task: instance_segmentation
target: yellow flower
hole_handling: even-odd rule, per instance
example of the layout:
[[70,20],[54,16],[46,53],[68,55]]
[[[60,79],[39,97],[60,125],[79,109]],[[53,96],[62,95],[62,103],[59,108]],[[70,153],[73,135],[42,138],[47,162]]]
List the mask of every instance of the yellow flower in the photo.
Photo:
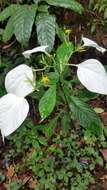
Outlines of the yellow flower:
[[70,34],[72,30],[70,29],[68,29],[64,28],[65,35],[66,34]]
[[43,76],[42,78],[42,82],[46,84],[50,81],[49,80],[48,76]]

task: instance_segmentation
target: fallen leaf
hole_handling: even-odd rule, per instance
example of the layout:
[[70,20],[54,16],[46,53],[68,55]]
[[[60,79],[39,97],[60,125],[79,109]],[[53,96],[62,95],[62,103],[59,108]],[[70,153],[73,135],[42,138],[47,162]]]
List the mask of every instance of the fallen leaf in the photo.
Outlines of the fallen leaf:
[[15,166],[11,165],[7,168],[7,172],[6,175],[8,178],[12,178],[15,173],[14,167]]
[[101,149],[100,151],[102,154],[105,161],[107,162],[107,149]]
[[5,183],[0,183],[0,190],[7,190],[7,187]]
[[100,115],[102,120],[105,125],[107,125],[107,112],[102,112],[104,113],[100,113],[102,114]]
[[96,113],[100,114],[104,112],[104,109],[103,109],[99,107],[95,107],[94,110]]
[[37,179],[34,179],[33,181],[32,177],[29,181],[29,188],[34,189],[36,186],[38,182]]
[[23,185],[24,185],[29,181],[31,177],[29,176],[23,176],[23,181],[22,179]]
[[107,181],[107,175],[105,173],[100,179],[104,182],[105,181]]

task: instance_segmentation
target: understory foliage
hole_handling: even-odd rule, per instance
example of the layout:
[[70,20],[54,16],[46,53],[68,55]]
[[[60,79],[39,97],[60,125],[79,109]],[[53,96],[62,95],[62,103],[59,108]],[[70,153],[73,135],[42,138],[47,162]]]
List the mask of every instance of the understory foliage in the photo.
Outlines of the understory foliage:
[[6,42],[11,39],[12,36],[15,35],[17,40],[18,41],[23,45],[27,45],[25,44],[29,41],[31,34],[33,25],[35,25],[36,28],[34,33],[37,34],[38,43],[41,45],[45,45],[44,44],[49,46],[49,50],[53,50],[52,49],[54,45],[55,37],[56,19],[55,14],[50,13],[49,8],[50,10],[51,6],[59,7],[68,8],[82,15],[83,9],[82,5],[77,2],[73,0],[67,0],[65,4],[65,0],[59,0],[53,1],[49,0],[45,0],[43,1],[35,1],[35,4],[25,5],[16,4],[12,4],[4,9],[3,10],[0,15],[0,21],[4,21],[7,19],[8,19],[7,24],[3,32],[3,41]]
[[[101,76],[102,82],[107,79],[105,75],[105,70],[100,62],[90,59],[92,63],[98,66],[98,70],[89,66],[89,68],[82,67],[83,62],[77,64],[75,70],[75,65],[70,63],[71,58],[77,54],[87,51],[81,41],[78,43],[70,41],[69,36],[70,30],[66,29],[59,22],[58,17],[60,10],[62,15],[66,9],[72,11],[76,14],[82,15],[84,11],[82,4],[74,0],[35,0],[26,2],[22,0],[14,1],[10,4],[8,0],[4,2],[1,1],[0,24],[0,41],[3,46],[0,58],[0,97],[6,97],[10,93],[17,97],[17,102],[14,103],[16,106],[20,98],[30,107],[27,119],[18,130],[16,130],[19,126],[14,129],[10,129],[10,134],[15,131],[15,133],[6,138],[8,143],[13,147],[3,154],[9,159],[14,159],[21,153],[25,157],[22,162],[22,168],[18,165],[17,160],[15,164],[16,173],[20,173],[25,169],[32,172],[32,178],[37,180],[34,190],[70,190],[87,190],[89,183],[94,181],[92,173],[97,164],[104,164],[99,152],[97,148],[106,148],[106,137],[107,133],[99,116],[98,115],[89,104],[89,100],[94,100],[99,97],[99,88],[94,90],[90,90],[90,85],[84,84],[84,79],[81,80],[79,72],[84,68],[87,73],[92,71],[93,76],[100,74],[99,69],[101,66]],[[19,67],[21,65],[27,66],[33,76],[33,80],[22,71],[22,82],[21,84],[21,74],[14,76],[8,85],[7,84],[6,78],[11,70]],[[26,78],[33,89],[28,93],[19,95],[17,91],[18,87],[23,91],[24,85],[26,81],[23,82],[23,78]],[[91,40],[91,45],[85,43],[85,47],[91,46],[102,53],[103,53],[107,50]],[[19,181],[14,187],[14,181],[9,181],[8,187],[12,190],[23,187],[23,183]],[[28,50],[28,55],[26,56],[26,49],[31,49],[36,46],[41,46],[39,51],[35,50]],[[15,109],[11,111],[14,111],[17,117],[12,118],[15,125],[17,122],[18,114]],[[105,94],[106,88],[105,90],[104,85],[101,89],[101,94]],[[24,108],[21,104],[18,108],[20,113]],[[6,130],[2,136],[3,137],[8,136],[9,128],[6,135]],[[8,116],[8,111],[7,109],[7,114],[4,118],[4,124]],[[95,10],[100,10],[96,3]],[[10,110],[10,103],[6,108]],[[14,91],[14,82],[17,84]],[[2,133],[2,128],[0,123],[0,128]],[[40,52],[35,55],[34,52]],[[4,79],[5,81],[5,88],[4,85]]]
[[[103,165],[103,160],[98,151],[98,148],[105,147],[106,143],[104,139],[98,138],[94,136],[89,135],[87,140],[87,134],[84,138],[84,143],[82,144],[81,138],[85,132],[78,127],[75,131],[72,123],[69,123],[70,126],[68,130],[64,125],[61,129],[57,126],[56,130],[54,130],[54,126],[55,120],[50,121],[48,124],[45,124],[34,126],[28,119],[22,127],[22,130],[18,129],[14,135],[9,137],[9,140],[13,139],[12,140],[13,151],[8,152],[8,157],[10,160],[12,155],[16,155],[22,151],[23,155],[26,154],[26,148],[27,150],[27,156],[24,156],[23,163],[20,169],[20,163],[16,163],[17,172],[21,173],[26,164],[26,170],[31,170],[33,178],[37,180],[37,182],[34,189],[37,190],[44,189],[49,190],[47,189],[57,190],[55,189],[61,190],[59,189],[69,190],[67,189],[74,190],[79,190],[77,189],[83,190],[87,189],[89,184],[90,183],[95,182],[93,178],[92,173],[96,165]],[[100,145],[96,148],[96,142]],[[20,186],[22,185],[20,180]],[[81,137],[80,136],[81,133]],[[10,154],[10,158],[9,157]]]
[[[90,0],[89,3],[89,7],[90,11],[92,11],[94,17],[93,18],[90,24],[91,24],[91,32],[94,33],[97,27],[97,26],[101,26],[106,28],[107,26],[107,1],[105,0],[99,1],[101,0]],[[96,15],[98,16],[95,16]]]
[[96,10],[100,13],[103,13],[103,16],[105,20],[107,17],[107,1],[105,0],[99,1],[101,0],[90,0],[89,7],[90,5],[90,9],[92,6],[95,12]]

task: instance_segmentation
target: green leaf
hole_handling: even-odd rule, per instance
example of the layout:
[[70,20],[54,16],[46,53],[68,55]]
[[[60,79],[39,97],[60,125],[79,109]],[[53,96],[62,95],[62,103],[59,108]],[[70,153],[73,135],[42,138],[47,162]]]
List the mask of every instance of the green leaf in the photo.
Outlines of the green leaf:
[[9,184],[9,189],[14,190],[18,190],[22,187],[22,183],[20,182],[14,181]]
[[68,37],[69,36],[65,34],[67,33],[65,33],[63,28],[61,28],[57,23],[56,25],[56,33],[61,42],[64,42]]
[[48,74],[47,72],[48,79],[49,77],[50,84],[56,84],[59,80],[59,74],[56,72],[49,72]]
[[86,89],[81,89],[79,90],[78,91],[78,97],[84,101],[85,102],[90,101],[88,100],[92,100],[98,97],[99,95],[99,94],[91,92]]
[[17,40],[21,43],[26,44],[29,40],[31,34],[32,28],[34,21],[37,8],[38,7],[34,4],[30,6],[28,5],[22,5],[15,14],[14,17],[14,32]]
[[53,110],[55,106],[56,100],[56,86],[54,85],[50,87],[45,93],[40,100],[39,105],[39,110],[42,120],[43,120],[49,116]]
[[83,10],[83,8],[81,4],[74,0],[43,0],[46,2],[50,5],[54,5],[52,6],[67,8],[73,10],[73,11],[78,13],[81,14],[82,14]]
[[50,15],[39,14],[36,21],[36,25],[37,33],[38,43],[41,45],[48,45],[48,50],[51,51],[54,45],[55,37],[55,32],[56,20],[54,16]]
[[63,115],[61,122],[61,126],[62,130],[65,135],[68,133],[71,126],[71,121],[69,113],[65,112],[67,113],[64,113],[64,117]]
[[3,21],[14,14],[19,7],[19,5],[13,4],[11,4],[11,5],[5,8],[0,14],[0,21]]
[[94,6],[94,0],[89,0],[89,2],[88,6],[89,10],[93,10]]
[[49,5],[41,5],[38,7],[38,11],[41,13],[48,13]]
[[88,129],[92,132],[96,134],[96,135],[100,135],[102,131],[102,123],[99,117],[98,116],[90,106],[80,99],[76,97],[72,96],[68,98],[69,102],[69,106],[75,119],[79,120],[81,125],[82,126]]
[[57,65],[59,68],[57,69],[61,71],[59,72],[63,72],[64,68],[65,68],[65,64],[68,64],[68,62],[70,58],[74,51],[74,47],[72,43],[73,42],[70,42],[66,41],[62,43],[58,48],[56,53]]
[[91,33],[94,33],[96,30],[96,25],[97,27],[96,23],[93,23],[91,27]]
[[13,23],[14,21],[14,17],[10,17],[8,22],[7,23],[6,27],[3,34],[3,41],[5,42],[11,39],[12,36],[14,32],[14,27]]
[[47,145],[47,141],[45,137],[41,136],[38,138],[39,143],[42,145]]
[[104,13],[104,19],[106,19],[107,17],[107,8],[105,8]]
[[41,0],[33,0],[34,3],[38,4]]
[[57,124],[58,116],[56,117],[49,122],[51,123],[48,123],[44,129],[44,133],[49,137],[51,137],[54,133],[56,131],[54,131]]

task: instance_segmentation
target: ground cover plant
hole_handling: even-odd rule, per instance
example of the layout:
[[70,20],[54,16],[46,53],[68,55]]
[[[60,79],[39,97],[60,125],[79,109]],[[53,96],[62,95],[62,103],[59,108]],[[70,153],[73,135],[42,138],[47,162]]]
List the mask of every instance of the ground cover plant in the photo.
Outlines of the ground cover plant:
[[94,15],[94,10],[96,15],[91,24],[91,30],[92,34],[96,29],[96,26],[100,26],[98,25],[105,27],[106,27],[107,23],[107,19],[106,21],[107,15],[107,2],[106,0],[102,1],[96,0],[98,1],[90,0],[89,2],[89,6],[90,12],[91,10]]
[[[91,6],[82,2],[71,0],[63,1],[57,0],[53,1],[49,0],[39,1],[26,1],[1,2],[1,9],[0,18],[1,26],[0,31],[1,49],[0,72],[0,118],[1,140],[1,172],[0,170],[1,189],[31,189],[40,190],[57,189],[74,190],[98,189],[106,188],[105,180],[106,176],[107,147],[106,138],[107,134],[106,123],[106,106],[107,82],[106,65],[103,63],[106,56],[106,45],[101,45],[99,41],[90,39],[86,33],[89,28],[91,21],[85,21],[86,31],[82,31],[84,16],[87,12],[87,7]],[[97,174],[100,169],[102,172],[100,178]],[[81,32],[79,36],[75,33]],[[95,8],[96,12],[99,9]]]

